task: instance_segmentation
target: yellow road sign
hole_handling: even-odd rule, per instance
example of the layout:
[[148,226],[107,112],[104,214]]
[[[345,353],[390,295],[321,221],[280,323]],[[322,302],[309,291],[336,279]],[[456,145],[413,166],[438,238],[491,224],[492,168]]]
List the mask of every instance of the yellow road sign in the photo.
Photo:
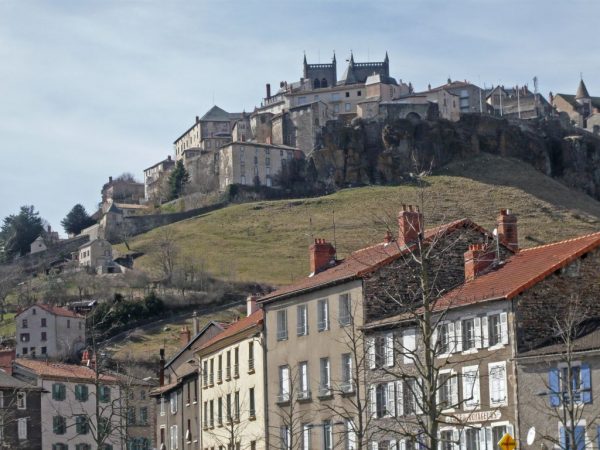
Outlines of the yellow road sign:
[[497,443],[501,450],[514,450],[516,447],[516,442],[514,438],[508,433],[505,433],[498,443]]

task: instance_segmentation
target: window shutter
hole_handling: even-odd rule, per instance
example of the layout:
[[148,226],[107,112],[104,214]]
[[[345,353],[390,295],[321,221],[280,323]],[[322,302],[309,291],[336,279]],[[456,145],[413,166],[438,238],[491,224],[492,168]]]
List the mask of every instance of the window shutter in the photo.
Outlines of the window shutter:
[[589,364],[585,363],[582,363],[580,370],[582,385],[583,392],[582,393],[582,401],[587,404],[592,402],[591,387],[591,373]]
[[475,342],[475,346],[476,348],[480,348],[482,347],[481,342],[481,318],[477,317],[475,317],[474,322]]
[[417,415],[419,415],[423,413],[422,404],[423,406],[423,380],[419,378],[420,379],[416,379],[415,385],[414,388],[415,410]]
[[501,332],[502,334],[501,341],[504,345],[508,344],[508,331],[507,314],[508,313],[504,312],[500,314]]
[[550,406],[554,407],[558,407],[560,404],[560,399],[559,395],[560,391],[560,383],[559,372],[558,368],[551,368],[548,373],[548,385],[550,392],[549,396]]
[[366,339],[368,367],[369,366],[370,369],[375,369],[376,367],[375,348],[375,344],[373,336]]
[[450,378],[451,394],[451,402],[453,406],[451,407],[457,407],[453,405],[458,405],[458,375],[453,373]]
[[483,450],[484,449],[486,449],[486,441],[487,443],[486,436],[486,428],[482,427],[479,430],[479,448]]
[[474,373],[473,388],[473,401],[478,407],[481,403],[480,398],[480,391],[479,374],[479,370],[478,370]]
[[493,442],[492,441],[493,437],[492,432],[492,428],[490,427],[486,427],[488,428],[485,428],[486,439],[487,447],[484,448],[487,448],[489,450],[493,450],[495,447]]
[[28,439],[27,438],[27,418],[19,418],[18,421],[18,436],[20,440]]
[[408,329],[403,331],[403,351],[405,352],[404,359],[404,364],[409,364],[413,363],[415,359],[416,341],[416,329]]
[[401,380],[397,380],[396,383],[395,394],[396,392],[396,406],[397,416],[403,416],[404,412],[403,411],[403,381]]
[[398,450],[406,450],[406,441],[403,439],[398,442]]
[[371,449],[374,450],[378,450],[378,442],[374,441],[372,441],[371,445]]
[[369,388],[369,406],[371,415],[374,419],[377,415],[377,411],[376,394],[375,385],[371,385]]
[[397,450],[397,441],[395,439],[391,439],[389,442],[389,446],[390,450]]
[[449,353],[453,353],[455,351],[456,343],[455,330],[455,326],[453,322],[449,322],[448,325],[448,341]]
[[463,428],[460,432],[460,449],[462,450],[466,450],[466,429],[468,428]]
[[489,345],[489,334],[488,321],[488,317],[484,315],[481,320],[482,341],[482,347],[486,349]]
[[395,382],[387,382],[387,415],[392,417],[396,417],[396,401],[395,386]]
[[[457,429],[453,429],[452,432],[452,437],[453,441],[452,446],[453,450],[459,450],[460,444],[460,437],[459,432]],[[488,447],[489,450],[493,450],[493,447],[489,446],[491,447]]]
[[514,429],[512,425],[510,424],[509,423],[506,427],[507,431],[510,435],[514,437]]
[[585,427],[583,426],[576,426],[575,429],[575,437],[576,445],[574,446],[576,450],[585,450],[586,446],[585,439]]
[[387,333],[385,337],[386,362],[387,367],[393,367],[394,365],[394,337],[393,333]]
[[562,449],[566,449],[566,431],[564,427],[562,425],[560,428],[560,445]]
[[457,321],[455,324],[455,351],[457,352],[461,352],[462,350],[462,326],[461,321]]
[[431,341],[431,345],[433,352],[434,356],[438,356],[440,345],[439,347],[438,340],[438,329],[439,328],[435,327],[432,332]]

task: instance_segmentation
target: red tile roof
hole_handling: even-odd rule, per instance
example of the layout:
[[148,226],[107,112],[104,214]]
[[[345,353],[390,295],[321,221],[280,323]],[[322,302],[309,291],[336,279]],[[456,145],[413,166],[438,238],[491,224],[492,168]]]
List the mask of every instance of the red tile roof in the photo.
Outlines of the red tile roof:
[[59,316],[81,319],[85,317],[65,308],[60,307],[46,304],[35,304],[31,306],[20,311],[17,315],[18,315],[29,309],[33,307],[38,307],[52,314]]
[[210,347],[216,343],[243,331],[254,327],[258,327],[262,324],[264,317],[264,313],[262,309],[259,309],[250,315],[235,322],[230,325],[223,331],[212,338],[199,348],[198,351],[201,351]]
[[[80,365],[76,365],[20,358],[14,361],[18,365],[33,372],[42,378],[49,378],[69,380],[78,380],[93,381],[95,378],[95,371],[88,367]],[[100,378],[103,382],[112,383],[118,382],[113,375],[100,374]]]
[[[372,246],[355,251],[335,266],[311,276],[302,279],[297,282],[279,289],[259,299],[259,303],[287,297],[294,294],[315,289],[361,277],[372,272],[380,267],[390,263],[409,252],[409,248],[405,246],[400,246],[395,242],[387,243],[383,242]],[[430,241],[446,233],[462,228],[469,228],[477,230],[486,235],[491,236],[489,232],[468,219],[461,219],[425,231],[425,240]]]
[[521,293],[588,252],[600,247],[600,232],[590,234],[546,245],[525,249],[512,256],[502,265],[452,290],[438,301],[437,307],[442,308],[460,306],[486,300],[499,299],[510,299]]

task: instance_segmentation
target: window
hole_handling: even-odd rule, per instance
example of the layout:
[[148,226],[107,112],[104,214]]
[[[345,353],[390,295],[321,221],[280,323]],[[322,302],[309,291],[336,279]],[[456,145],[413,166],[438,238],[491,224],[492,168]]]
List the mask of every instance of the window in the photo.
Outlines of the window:
[[249,388],[249,417],[252,419],[256,417],[255,395],[255,389],[253,388]]
[[291,450],[290,444],[291,444],[290,434],[290,430],[288,426],[281,426],[280,429],[280,449],[283,450]]
[[389,382],[376,385],[371,387],[369,394],[370,396],[369,402],[372,416],[378,418],[394,416],[396,415],[396,407],[395,382]]
[[558,406],[563,402],[567,402],[571,400],[571,395],[573,401],[577,403],[591,403],[592,399],[590,366],[586,363],[580,364],[572,364],[570,368],[568,366],[550,369],[549,374],[550,402],[551,406]]
[[297,336],[303,336],[308,335],[308,310],[307,305],[297,305]]
[[166,398],[162,397],[160,399],[160,415],[163,416],[164,416],[166,412],[165,409],[165,399]]
[[480,402],[479,375],[477,366],[472,366],[468,367],[463,367],[462,373],[463,389],[463,396],[464,406],[467,408],[476,408],[479,406]]
[[349,294],[341,294],[339,297],[339,312],[338,321],[341,326],[349,325],[351,322],[351,303]]
[[361,91],[359,91],[361,90],[357,91],[357,96],[361,96]]
[[231,379],[231,352],[229,349],[226,353],[226,367],[225,380],[228,381]]
[[209,361],[205,360],[203,362],[203,369],[202,373],[203,379],[203,386],[204,388],[208,387],[208,372],[209,374],[208,367],[208,362]]
[[454,450],[454,438],[453,434],[454,434],[452,430],[441,430],[440,433],[440,450]]
[[418,403],[416,402],[420,399],[419,392],[420,387],[417,383],[417,380],[414,378],[409,378],[404,380],[404,382],[400,381],[398,384],[398,389],[402,391],[398,393],[398,398],[402,400],[402,413],[405,415],[412,415],[417,413]]
[[255,342],[251,341],[248,344],[248,354],[249,358],[248,363],[248,370],[249,374],[254,372],[254,343]]
[[240,398],[239,391],[236,391],[234,395],[234,419],[239,422],[240,418]]
[[17,393],[17,409],[21,410],[25,410],[26,408],[26,392],[20,391],[18,392]]
[[238,378],[239,376],[239,347],[235,347],[234,350],[234,364],[233,369],[234,371],[233,376],[234,378]]
[[67,328],[70,328],[70,319],[67,319]]
[[437,329],[436,355],[443,355],[447,354],[451,352],[451,346],[454,340],[454,323],[441,323]]
[[489,379],[490,401],[490,406],[498,406],[507,404],[506,368],[505,366],[505,362],[495,363],[489,364]]
[[332,430],[332,425],[330,421],[324,421],[322,426],[323,428],[323,449],[326,450],[332,450],[333,441]]
[[139,424],[142,425],[148,425],[148,408],[146,407],[140,407],[139,416]]
[[474,428],[466,428],[464,431],[465,436],[464,441],[465,439],[466,449],[471,450],[480,450],[480,429]]
[[[198,401],[198,381],[199,380],[195,379],[192,381],[193,389],[193,402],[195,405]],[[142,394],[145,395],[144,391],[142,391]]]
[[18,420],[17,418],[18,432],[18,438],[19,440],[23,440],[27,439],[28,434],[27,431],[27,418],[19,418]]
[[54,434],[61,435],[65,434],[66,432],[66,418],[62,416],[54,416],[53,419],[53,430]]
[[469,319],[462,320],[462,350],[465,351],[473,349],[480,347],[480,318],[471,318]]
[[342,379],[341,390],[345,393],[354,391],[352,365],[352,357],[351,353],[346,353],[341,355],[342,369],[342,374],[341,381]]
[[52,399],[57,401],[61,401],[65,400],[66,396],[66,388],[64,384],[58,383],[54,383],[52,386]]
[[42,355],[46,355],[47,353],[47,347],[41,347],[41,353]]
[[211,358],[209,364],[210,364],[209,381],[209,386],[213,386],[214,384],[214,374],[215,370],[214,365],[214,358]]
[[22,349],[22,353],[23,355],[27,355],[28,353],[28,349],[27,347],[23,347]]
[[493,427],[492,428],[492,443],[496,443],[499,442],[502,437],[508,432],[509,432],[507,426],[495,426]]
[[302,434],[301,439],[302,437],[301,448],[303,450],[310,450],[311,448],[311,434],[312,426],[308,424],[303,424],[302,427]]
[[75,394],[76,400],[81,401],[87,401],[88,399],[88,386],[79,384],[75,386]]
[[277,313],[277,340],[279,341],[283,340],[287,340],[288,336],[287,325],[287,310],[279,310]]
[[127,412],[127,425],[135,425],[136,421],[136,414],[135,407],[128,407]]
[[206,400],[203,404],[203,428],[206,429],[208,428],[208,403]]
[[58,444],[52,444],[52,450],[68,450],[68,446],[66,444],[60,443],[56,443]]
[[[483,318],[484,346],[486,343],[486,330],[488,335],[487,344],[491,347],[503,344],[508,344],[507,315],[507,313],[501,313],[499,314],[492,314]],[[487,328],[485,323],[485,322],[487,322]]]
[[178,403],[177,399],[178,395],[177,391],[170,393],[170,399],[169,397],[170,403],[170,410],[171,414],[176,414],[177,412],[178,407]]
[[46,327],[47,325],[47,321],[46,321],[47,319],[46,318],[42,318],[41,321],[41,327]]
[[345,109],[344,107],[345,111],[346,112],[350,112],[351,110],[351,104],[349,103],[345,103]]
[[278,402],[285,402],[289,401],[290,377],[289,366],[285,365],[279,367],[279,395]]
[[298,370],[298,382],[299,386],[298,399],[309,399],[310,397],[309,387],[308,370],[308,363],[305,361],[299,363]]
[[329,358],[325,357],[320,359],[320,375],[319,396],[326,396],[331,394],[330,373],[330,363]]
[[104,386],[100,386],[100,390],[99,397],[100,402],[108,403],[111,399],[111,388],[107,386],[103,385]]
[[29,342],[30,340],[30,334],[28,333],[21,333],[20,336],[20,342]]
[[172,425],[170,428],[170,449],[173,450],[178,449],[178,429],[177,425]]
[[317,308],[318,315],[317,318],[317,327],[319,332],[324,331],[329,329],[329,322],[328,299],[322,299],[318,301]]
[[350,92],[345,92],[345,97],[348,98],[350,97]]
[[446,409],[450,409],[455,407],[458,401],[457,379],[456,375],[451,372],[440,372],[439,379],[438,402],[442,408]]
[[28,320],[26,319],[22,319],[22,328],[28,328]]
[[218,426],[222,426],[223,422],[223,400],[220,396],[217,400],[217,424]]
[[218,355],[217,366],[217,383],[222,383],[222,355]]
[[209,403],[209,408],[210,416],[209,414],[210,426],[212,428],[214,428],[214,400],[210,400]]
[[88,418],[84,415],[77,415],[76,417],[75,415],[76,429],[76,433],[79,434],[87,434],[89,430]]

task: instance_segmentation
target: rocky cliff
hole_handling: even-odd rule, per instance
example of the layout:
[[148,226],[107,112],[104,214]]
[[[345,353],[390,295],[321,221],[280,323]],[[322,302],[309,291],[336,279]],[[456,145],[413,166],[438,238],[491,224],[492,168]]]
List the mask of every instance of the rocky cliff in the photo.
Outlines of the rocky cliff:
[[315,178],[332,187],[367,184],[391,184],[409,181],[416,173],[438,169],[457,159],[466,159],[484,152],[506,157],[517,158],[530,164],[543,173],[600,200],[600,137],[571,127],[557,118],[532,121],[509,120],[482,115],[464,115],[459,122],[450,122],[445,120],[425,121],[398,120],[386,123],[356,119],[349,125],[336,121],[330,121],[322,131],[322,148],[311,153],[309,166],[315,173]]

